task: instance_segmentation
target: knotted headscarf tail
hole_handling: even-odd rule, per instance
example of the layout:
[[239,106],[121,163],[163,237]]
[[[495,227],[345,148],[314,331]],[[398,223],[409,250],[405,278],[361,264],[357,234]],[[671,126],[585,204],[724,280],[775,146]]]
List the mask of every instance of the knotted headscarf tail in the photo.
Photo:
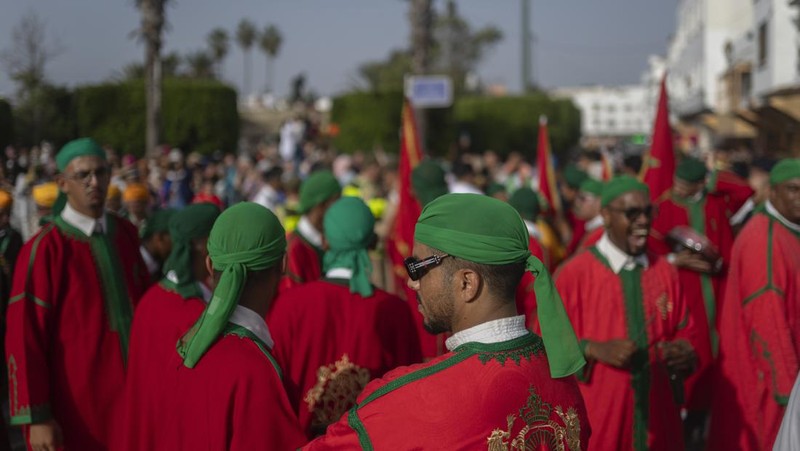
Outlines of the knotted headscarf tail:
[[344,268],[352,271],[349,285],[351,293],[358,293],[364,297],[372,296],[373,290],[370,280],[372,265],[368,252],[368,248],[374,237],[375,218],[369,208],[361,199],[353,197],[343,197],[335,202],[327,211],[323,221],[325,237],[329,247],[323,258],[323,268],[326,272],[335,268]]

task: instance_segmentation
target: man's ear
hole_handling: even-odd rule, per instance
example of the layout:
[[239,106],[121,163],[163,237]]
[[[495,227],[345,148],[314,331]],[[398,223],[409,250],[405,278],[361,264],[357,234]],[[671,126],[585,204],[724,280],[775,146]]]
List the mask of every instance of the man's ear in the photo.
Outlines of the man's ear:
[[602,207],[600,211],[603,220],[604,228],[608,229],[610,225],[610,212],[608,208],[606,207]]
[[214,273],[213,268],[213,264],[211,260],[210,256],[206,256],[205,262],[206,266],[206,268],[209,274],[209,278],[213,279]]
[[458,285],[456,288],[459,298],[464,303],[469,303],[475,301],[479,296],[484,288],[483,284],[484,284],[483,278],[476,272],[470,269],[459,269],[454,275],[454,280]]

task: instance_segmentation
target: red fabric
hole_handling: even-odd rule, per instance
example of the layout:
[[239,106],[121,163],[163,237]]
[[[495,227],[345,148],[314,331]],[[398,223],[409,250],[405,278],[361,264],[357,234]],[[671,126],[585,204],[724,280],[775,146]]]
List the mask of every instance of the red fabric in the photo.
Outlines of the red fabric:
[[194,323],[202,313],[206,305],[203,300],[196,298],[185,299],[177,293],[166,289],[161,284],[151,287],[141,300],[136,309],[132,326],[126,379],[125,406],[121,421],[122,436],[118,447],[122,450],[155,450],[162,441],[164,436],[176,419],[166,418],[163,404],[170,394],[166,389],[174,385],[175,368],[169,366],[173,354],[176,354],[176,344],[179,339]]
[[286,276],[282,278],[281,285],[281,289],[287,289],[320,279],[322,275],[322,253],[302,237],[296,230],[289,234],[287,241],[287,259]]
[[594,246],[602,237],[605,232],[605,228],[601,226],[585,234],[579,242],[575,250],[575,254],[582,252]]
[[570,242],[567,246],[566,253],[567,256],[574,254],[580,243],[586,233],[585,227],[586,221],[578,219],[571,210],[566,212],[566,217],[572,229],[572,236]]
[[750,450],[771,449],[780,424],[789,395],[798,372],[798,350],[800,346],[800,239],[779,222],[759,212],[745,226],[734,243],[720,326],[720,348],[719,363],[722,379],[716,386],[709,443],[713,450]]
[[348,286],[324,280],[319,280],[282,293],[277,299],[268,316],[270,331],[275,342],[274,355],[284,372],[284,382],[291,405],[298,414],[301,426],[309,433],[314,416],[304,398],[317,383],[318,370],[324,366],[333,365],[346,354],[350,363],[369,371],[369,379],[379,377],[395,367],[422,362],[416,330],[405,301],[378,288],[368,299],[350,292]]
[[192,201],[193,204],[206,203],[210,203],[216,206],[221,210],[225,208],[222,201],[218,196],[212,194],[204,193],[199,193],[195,195]]
[[710,189],[711,192],[724,198],[728,207],[727,213],[730,216],[734,215],[753,195],[754,191],[750,186],[748,181],[729,171],[717,171],[713,176],[713,183]]
[[[516,302],[518,314],[526,315],[526,324],[529,329],[536,332],[540,331],[538,323],[536,297],[534,287],[535,277],[530,273],[526,271],[523,275],[522,279],[516,290]],[[535,238],[531,236],[529,238],[529,249],[532,254],[541,260],[547,265],[544,250]]]
[[562,212],[562,208],[561,201],[557,186],[552,154],[550,146],[547,124],[547,118],[543,116],[540,119],[538,136],[537,151],[537,165],[539,180],[539,191],[546,200],[548,204],[548,211],[554,216],[560,216]]
[[647,154],[643,163],[642,172],[643,176],[642,180],[649,186],[651,199],[654,203],[666,198],[672,187],[676,166],[674,151],[674,140],[669,123],[668,95],[665,75],[662,79],[660,92],[650,149]]
[[[12,419],[17,418],[20,423],[41,422],[51,417],[45,412],[48,408],[63,430],[65,449],[86,450],[106,450],[112,441],[112,425],[121,403],[125,377],[125,363],[118,333],[110,329],[100,277],[88,240],[75,238],[50,224],[24,245],[18,259],[11,295],[13,301],[7,311],[6,356],[9,370],[10,408]],[[121,277],[125,284],[130,301],[134,307],[147,286],[149,277],[140,255],[137,230],[129,221],[107,214],[110,238],[119,258]],[[32,414],[32,418],[25,419],[25,414]]]
[[162,449],[177,450],[291,450],[302,446],[306,441],[286,396],[278,371],[264,351],[252,339],[226,333],[210,348],[193,369],[185,368],[176,351],[171,358],[170,367],[177,368],[176,375],[167,382],[174,384],[167,388],[168,395],[162,404],[168,415],[179,420],[165,432]]
[[[527,432],[526,449],[551,449],[551,442],[544,442],[554,426],[563,428],[564,422],[557,412],[574,412],[576,423],[580,423],[580,432],[573,431],[580,442],[579,449],[586,449],[590,432],[582,400],[573,377],[552,379],[540,339],[536,338],[541,348],[531,354],[530,348],[513,348],[506,352],[481,352],[492,345],[467,344],[428,363],[399,368],[368,384],[358,400],[359,404],[355,414],[362,424],[374,449],[487,449],[487,438],[502,431],[510,432],[509,442],[519,435],[527,420],[533,423],[531,432]],[[326,435],[309,444],[306,450],[341,449],[361,449],[358,435],[348,422],[348,415],[344,415],[340,421],[329,427]],[[365,400],[382,389],[390,391],[365,404]],[[543,404],[529,403],[533,398],[531,391],[535,392]],[[518,362],[511,360],[511,355],[517,355]],[[542,424],[552,420],[549,427]],[[514,423],[509,428],[508,419]]]
[[[561,295],[577,337],[582,340],[599,341],[628,338],[635,341],[638,337],[632,336],[627,327],[625,296],[622,281],[593,252],[587,251],[575,256],[564,265],[557,275],[556,286]],[[579,384],[593,429],[591,449],[633,449],[634,427],[634,392],[631,373],[596,362],[590,362],[586,372],[585,382]],[[646,322],[643,326],[646,332],[648,343],[686,339],[692,344],[702,364],[708,363],[709,353],[707,338],[698,333],[679,285],[677,273],[665,260],[657,258],[650,259],[650,266],[642,272],[642,300]],[[650,450],[683,450],[682,428],[678,405],[674,401],[667,372],[654,345],[648,349],[650,369],[648,444]]]

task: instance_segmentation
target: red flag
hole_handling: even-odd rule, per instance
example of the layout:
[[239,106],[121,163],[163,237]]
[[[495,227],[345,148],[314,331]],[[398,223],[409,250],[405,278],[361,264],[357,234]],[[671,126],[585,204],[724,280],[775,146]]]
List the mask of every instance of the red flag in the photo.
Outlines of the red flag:
[[540,118],[539,124],[537,164],[539,176],[539,191],[548,203],[548,207],[556,216],[560,216],[562,212],[561,201],[557,187],[552,155],[549,140],[546,116],[542,115]]
[[601,147],[600,151],[601,157],[602,169],[601,180],[604,182],[609,181],[614,176],[613,162],[612,158],[608,151],[605,147]]
[[668,95],[666,87],[666,74],[662,79],[661,88],[650,148],[644,159],[641,172],[641,179],[650,187],[650,194],[652,202],[657,202],[668,196],[672,188],[676,164],[674,152],[673,137],[669,122]]

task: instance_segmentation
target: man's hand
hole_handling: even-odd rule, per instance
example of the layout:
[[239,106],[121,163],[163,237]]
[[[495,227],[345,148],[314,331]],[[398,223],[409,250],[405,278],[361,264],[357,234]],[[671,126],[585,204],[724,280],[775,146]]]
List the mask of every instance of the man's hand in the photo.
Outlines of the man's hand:
[[63,437],[61,429],[54,419],[46,422],[34,424],[30,425],[29,443],[33,451],[55,451],[63,445]]
[[634,341],[623,339],[615,339],[604,342],[589,342],[586,347],[586,357],[617,368],[626,368],[629,364],[632,356],[637,349]]
[[697,360],[696,354],[692,346],[688,341],[682,339],[671,342],[662,342],[658,344],[661,354],[663,360],[671,372],[687,376],[693,372],[696,366]]
[[675,256],[673,263],[677,268],[682,268],[701,273],[713,273],[715,270],[715,265],[702,257],[702,255],[686,250],[681,251],[681,252],[674,254]]

